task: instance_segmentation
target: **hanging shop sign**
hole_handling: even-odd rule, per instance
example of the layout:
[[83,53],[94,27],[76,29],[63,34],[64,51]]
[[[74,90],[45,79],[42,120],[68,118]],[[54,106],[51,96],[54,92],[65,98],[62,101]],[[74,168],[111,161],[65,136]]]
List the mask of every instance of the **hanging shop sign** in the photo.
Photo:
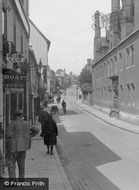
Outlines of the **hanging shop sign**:
[[16,73],[12,72],[14,73],[10,72],[12,73],[5,72],[7,73],[4,73],[3,77],[4,81],[3,84],[4,88],[25,88],[26,82],[26,75]]
[[16,53],[10,54],[9,52],[6,56],[6,60],[7,62],[18,63],[23,63],[24,62],[24,58],[22,54],[20,53]]

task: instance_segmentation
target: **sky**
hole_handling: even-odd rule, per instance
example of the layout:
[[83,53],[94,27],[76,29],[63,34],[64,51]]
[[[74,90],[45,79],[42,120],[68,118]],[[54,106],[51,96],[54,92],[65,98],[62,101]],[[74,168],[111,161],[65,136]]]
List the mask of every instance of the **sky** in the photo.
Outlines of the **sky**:
[[111,9],[111,0],[30,0],[29,9],[30,18],[33,22],[44,35],[51,43],[48,55],[48,63],[51,69],[55,71],[58,69],[65,69],[67,74],[71,71],[77,75],[81,72],[82,68],[86,65],[88,59],[93,59],[93,49],[94,31],[92,28],[92,24],[93,22],[92,17],[97,10],[104,14],[110,13]]

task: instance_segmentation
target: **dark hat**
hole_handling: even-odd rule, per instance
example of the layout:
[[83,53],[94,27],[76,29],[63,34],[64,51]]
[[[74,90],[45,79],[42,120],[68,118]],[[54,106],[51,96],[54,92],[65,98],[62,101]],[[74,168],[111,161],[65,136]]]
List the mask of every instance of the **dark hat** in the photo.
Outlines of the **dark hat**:
[[23,110],[18,109],[18,111],[17,109],[14,115],[16,116],[20,116],[23,115]]

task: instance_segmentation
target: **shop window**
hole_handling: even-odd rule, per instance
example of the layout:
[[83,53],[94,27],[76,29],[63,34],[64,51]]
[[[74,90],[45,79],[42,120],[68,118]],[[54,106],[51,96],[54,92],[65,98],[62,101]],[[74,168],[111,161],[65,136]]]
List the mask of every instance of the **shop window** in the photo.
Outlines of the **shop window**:
[[23,93],[20,93],[18,96],[18,108],[23,110]]
[[17,107],[17,93],[12,93],[11,92],[10,97],[11,101],[10,99],[11,104],[11,108],[10,109],[11,113],[10,114],[11,118],[9,119],[13,120],[14,116],[14,112],[16,111]]

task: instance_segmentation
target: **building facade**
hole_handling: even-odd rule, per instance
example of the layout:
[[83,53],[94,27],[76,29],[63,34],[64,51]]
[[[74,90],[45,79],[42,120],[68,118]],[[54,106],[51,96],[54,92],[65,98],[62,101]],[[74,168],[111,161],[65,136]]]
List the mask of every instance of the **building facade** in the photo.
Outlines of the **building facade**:
[[37,61],[33,50],[32,47],[30,47],[29,52],[29,60],[30,66],[29,71],[30,69],[29,76],[29,100],[30,98],[29,105],[29,121],[33,124],[37,123],[38,118],[40,114],[40,89],[42,88],[41,85],[42,84],[41,80],[42,80],[40,71],[39,70],[39,64],[38,66]]
[[66,72],[64,68],[64,70],[60,69],[58,69],[55,73],[55,75],[59,82],[61,89],[64,89],[65,88],[66,80]]
[[51,42],[45,37],[42,33],[31,20],[29,20],[30,26],[30,42],[29,42],[30,44],[33,48],[34,52],[37,62],[42,68],[41,67],[41,72],[45,73],[43,74],[45,75],[41,75],[44,82],[44,84],[43,84],[45,89],[49,92],[50,92],[50,79],[49,74],[50,76],[50,71],[48,61],[48,54]]
[[50,93],[55,93],[55,91],[56,89],[55,90],[56,84],[56,79],[55,72],[52,70],[50,70]]
[[28,0],[1,0],[0,3],[0,55],[1,53],[0,60],[0,122],[3,123],[4,129],[4,134],[0,144],[2,152],[3,152],[5,156],[5,131],[8,124],[13,118],[14,111],[17,109],[23,109],[25,114],[26,119],[28,120],[29,107],[28,101],[29,103],[28,88],[28,76],[27,67],[29,60],[29,52],[28,48],[30,29],[29,25],[28,10],[29,4]]
[[138,54],[139,46],[139,21],[138,23],[139,15],[138,11],[139,7],[139,1],[135,0],[123,0],[121,9],[120,7],[120,0],[112,0],[112,11],[110,17],[110,30],[106,32],[105,43],[105,50],[101,43],[100,27],[100,23],[99,10],[95,14],[95,27],[94,50],[94,62],[92,67],[93,101],[93,106],[107,113],[110,113],[111,108],[114,113],[114,116],[126,121],[130,122],[134,124],[139,124],[139,95],[138,97],[139,89],[139,76],[138,74],[139,66],[138,62],[139,58],[139,52]]

